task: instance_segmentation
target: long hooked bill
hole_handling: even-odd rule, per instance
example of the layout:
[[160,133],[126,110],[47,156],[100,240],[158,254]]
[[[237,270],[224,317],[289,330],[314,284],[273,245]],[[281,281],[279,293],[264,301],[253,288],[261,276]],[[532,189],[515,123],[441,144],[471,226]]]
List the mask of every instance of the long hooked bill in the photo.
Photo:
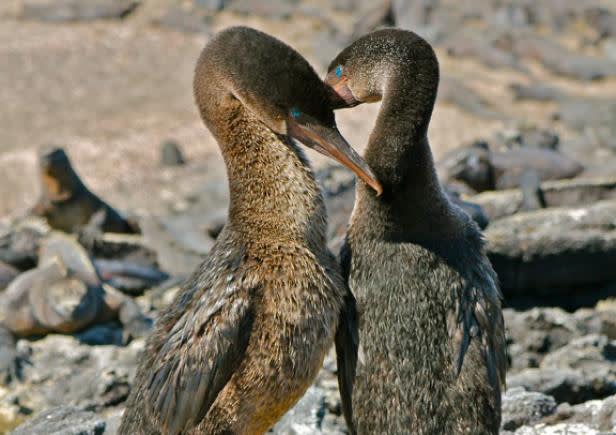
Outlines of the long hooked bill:
[[291,118],[288,123],[288,128],[287,133],[292,137],[300,141],[307,146],[337,161],[351,170],[362,180],[375,190],[377,196],[381,195],[383,190],[381,185],[372,171],[367,164],[348,143],[340,133],[336,127],[329,127],[317,122],[299,123]]

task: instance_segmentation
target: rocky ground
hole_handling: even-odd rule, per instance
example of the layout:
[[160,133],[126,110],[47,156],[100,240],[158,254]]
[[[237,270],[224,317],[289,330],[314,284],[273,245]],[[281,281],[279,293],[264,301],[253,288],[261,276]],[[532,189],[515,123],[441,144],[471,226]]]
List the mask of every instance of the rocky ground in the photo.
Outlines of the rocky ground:
[[[442,68],[439,96],[429,134],[440,176],[452,196],[485,228],[489,254],[503,287],[510,364],[503,404],[502,434],[616,434],[616,184],[616,4],[611,0],[478,1],[248,0],[4,0],[0,6],[0,96],[4,104],[0,118],[0,433],[115,434],[148,329],[182,282],[208,252],[226,216],[227,192],[224,169],[216,144],[199,119],[192,98],[192,72],[198,53],[211,34],[231,24],[250,24],[289,42],[310,60],[321,75],[334,55],[355,37],[380,26],[395,25],[417,31],[434,44]],[[139,227],[139,234],[116,235],[89,224],[74,230],[76,239],[57,233],[45,219],[29,216],[48,186],[40,181],[39,155],[51,145],[63,147],[84,184]],[[315,385],[273,431],[282,434],[346,434],[335,377],[335,358],[330,354]],[[353,203],[353,178],[345,171],[310,153],[329,206],[331,248],[338,247]],[[338,113],[340,130],[357,149],[363,149],[378,109],[374,104]]]

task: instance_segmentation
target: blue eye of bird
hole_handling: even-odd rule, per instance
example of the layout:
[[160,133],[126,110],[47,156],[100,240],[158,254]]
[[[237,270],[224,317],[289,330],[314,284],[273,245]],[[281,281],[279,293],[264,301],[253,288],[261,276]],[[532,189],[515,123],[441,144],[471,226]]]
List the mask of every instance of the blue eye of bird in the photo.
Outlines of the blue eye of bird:
[[341,78],[342,76],[342,66],[340,65],[336,67],[335,73],[338,78]]
[[293,118],[297,118],[298,117],[301,115],[301,111],[300,110],[296,108],[292,108],[290,112],[290,114]]

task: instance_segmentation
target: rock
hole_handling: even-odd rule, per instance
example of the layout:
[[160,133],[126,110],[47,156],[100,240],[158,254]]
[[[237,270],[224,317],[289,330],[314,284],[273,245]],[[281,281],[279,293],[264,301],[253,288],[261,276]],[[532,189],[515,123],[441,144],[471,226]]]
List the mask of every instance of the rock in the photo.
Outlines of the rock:
[[353,173],[344,167],[337,165],[330,165],[320,170],[315,173],[315,177],[317,181],[322,188],[323,193],[326,198],[330,198],[340,194],[349,190],[354,190],[355,186],[355,179]]
[[558,101],[564,99],[566,95],[559,89],[543,83],[533,83],[529,85],[515,84],[510,86],[516,100],[546,101]]
[[[138,341],[125,348],[119,348],[115,346],[87,346],[78,342],[73,337],[50,335],[31,344],[32,361],[25,373],[25,383],[17,385],[10,398],[3,398],[0,391],[0,410],[4,400],[20,403],[34,410],[49,408],[61,404],[92,410],[107,417],[103,418],[108,424],[105,433],[113,433],[121,414],[119,408],[127,392],[127,386],[133,379],[138,361],[139,353],[144,347],[143,341]],[[276,426],[270,433],[283,434],[343,434],[347,433],[342,415],[335,371],[335,354],[331,351],[326,357],[324,366],[315,382],[297,404]]]
[[209,12],[217,12],[222,10],[229,4],[230,0],[192,0],[195,7],[201,8]]
[[507,37],[513,51],[520,57],[531,58],[541,62],[547,69],[556,74],[567,76],[580,80],[595,80],[613,75],[616,70],[616,64],[608,60],[579,54],[569,51],[556,42],[545,37],[541,37],[534,34],[521,34],[517,33]]
[[145,218],[140,222],[146,245],[157,253],[157,261],[163,271],[172,275],[186,276],[192,273],[204,260],[214,242],[207,232],[202,216],[179,215],[177,216],[160,218],[154,217]]
[[123,413],[123,410],[118,410],[111,413],[106,413],[106,417],[105,419],[106,423],[106,427],[104,435],[115,435],[119,434],[119,430]]
[[180,276],[186,276],[190,274],[200,265],[211,248],[215,240],[210,234],[213,228],[226,221],[227,214],[228,194],[227,186],[219,183],[210,183],[189,197],[187,208],[180,213],[163,216],[152,216],[144,217],[140,222],[145,246],[156,253],[157,264],[161,270],[171,275]]
[[68,405],[99,412],[118,405],[125,401],[137,367],[139,354],[144,345],[142,341],[138,340],[125,347],[110,345],[89,346],[81,343],[73,336],[49,335],[44,338],[27,344],[30,348],[30,363],[23,367],[23,382],[13,384],[11,394],[5,397],[0,396],[0,404],[9,401],[18,402],[23,408],[36,411],[55,406]]
[[479,33],[474,30],[467,29],[452,35],[444,41],[444,45],[449,55],[455,57],[472,57],[476,58],[482,63],[491,68],[507,68],[523,72],[527,72],[527,70],[512,51],[508,47],[503,49],[495,44],[493,40],[495,38],[489,36],[484,32]]
[[40,218],[34,218],[30,217],[16,223],[6,232],[0,236],[0,260],[20,270],[27,270],[35,267],[38,261],[38,251],[40,243],[44,236],[49,233],[49,227],[45,221]]
[[523,388],[509,388],[502,398],[502,416],[501,429],[513,431],[524,425],[529,425],[539,421],[544,417],[553,414],[556,409],[556,402],[553,397],[537,392],[526,392]]
[[348,13],[353,11],[357,6],[358,1],[354,0],[334,0],[330,2],[334,10]]
[[[0,203],[0,215],[3,216],[0,230],[0,234],[4,234],[10,225],[14,222],[15,218],[22,217],[31,205],[33,196],[36,195],[36,181],[38,178],[38,161],[37,152],[31,149],[24,148],[14,151],[10,151],[11,146],[4,150],[0,156],[0,196],[2,200]],[[8,2],[0,2],[0,9]],[[10,74],[7,70],[8,74],[4,74],[3,77],[8,79]],[[7,134],[10,129],[10,125],[7,125]],[[7,19],[3,17],[1,18],[3,21]]]
[[159,311],[167,307],[170,303],[174,301],[175,297],[181,288],[185,281],[185,278],[181,277],[174,277],[155,287],[146,292],[137,299],[141,305],[152,307],[154,310]]
[[522,174],[528,171],[534,171],[541,180],[550,180],[572,178],[581,172],[583,168],[579,163],[554,150],[549,149],[519,146],[512,149],[501,151],[492,151],[485,142],[477,141],[467,146],[456,149],[446,154],[437,164],[437,169],[444,182],[457,181],[463,182],[476,191],[481,192],[487,190],[499,190],[519,186]]
[[571,97],[561,102],[558,111],[558,119],[571,127],[581,131],[590,127],[595,127],[611,123],[616,119],[616,102],[610,99],[588,98],[575,98]]
[[558,135],[552,131],[536,129],[530,129],[523,131],[520,140],[520,144],[527,147],[548,149],[555,150],[559,148],[560,139]]
[[525,426],[516,430],[515,435],[610,435],[608,434],[601,434],[597,431],[584,424],[560,424],[552,426],[548,426],[544,424],[540,424],[532,427]]
[[51,232],[41,243],[39,259],[39,265],[44,265],[51,262],[55,259],[60,260],[69,273],[73,274],[88,285],[100,285],[100,278],[95,267],[86,251],[72,236],[59,232]]
[[[612,340],[616,340],[616,304],[614,304],[613,300],[605,300],[598,303],[595,310],[591,310],[592,315],[587,323],[592,323],[595,327],[595,329],[588,332],[593,332],[604,335]],[[575,315],[579,315],[576,311]]]
[[508,150],[518,148],[532,148],[553,150],[556,151],[559,147],[560,138],[554,131],[533,127],[524,127],[508,131],[503,131],[496,133],[495,137],[492,143],[491,147],[495,149]]
[[503,152],[492,152],[490,160],[494,170],[495,181],[497,189],[505,189],[518,186],[520,183],[520,177],[526,170],[531,170],[537,173],[541,180],[551,180],[572,178],[582,172],[583,168],[579,163],[556,151],[547,149],[533,148],[518,148]]
[[185,161],[181,151],[178,143],[169,139],[161,144],[161,165],[166,166],[177,166],[185,164]]
[[527,5],[521,4],[504,4],[495,11],[494,14],[489,17],[494,25],[498,27],[529,27],[533,22],[532,10]]
[[390,1],[384,1],[380,0],[373,3],[373,5],[366,10],[360,12],[359,17],[353,25],[353,31],[350,39],[355,40],[364,35],[384,26],[390,26],[394,25],[394,20]]
[[84,249],[72,237],[54,231],[42,242],[39,266],[21,275],[13,281],[0,301],[0,313],[6,326],[14,333],[20,336],[28,336],[44,334],[51,332],[72,333],[96,324],[119,318],[128,333],[136,332],[137,336],[143,335],[143,330],[149,328],[149,322],[132,300],[107,284],[102,283],[96,269]]
[[315,386],[311,386],[300,400],[276,425],[271,432],[278,435],[298,435],[307,433],[314,434],[319,434],[323,432],[320,429],[320,421],[323,417],[324,411],[324,394],[322,390]]
[[88,21],[102,19],[121,19],[133,12],[140,2],[131,0],[24,0],[22,10],[21,16],[25,19],[54,22],[81,21]]
[[155,252],[146,247],[143,236],[135,234],[113,233],[103,233],[100,237],[96,239],[91,249],[92,255],[97,258],[134,261],[140,264],[154,265],[156,254]]
[[616,280],[616,270],[610,266],[616,259],[616,232],[613,227],[613,217],[616,212],[616,201],[602,201],[593,205],[573,208],[553,208],[521,213],[492,222],[485,232],[488,243],[488,255],[499,277],[503,291],[509,297],[526,293],[548,292],[553,295],[579,288],[583,286],[596,286]]
[[396,21],[396,25],[399,27],[409,29],[428,25],[430,22],[430,12],[434,9],[439,6],[440,1],[432,2],[424,0],[415,0],[409,1],[393,0],[392,7]]
[[441,40],[444,35],[450,28],[454,28],[454,21],[458,21],[458,16],[450,14],[447,17],[439,16],[439,21],[433,17],[435,11],[444,8],[439,8],[441,1],[417,0],[408,1],[404,0],[392,0],[392,9],[395,25],[400,28],[413,31],[424,38],[431,43],[435,43]]
[[124,344],[122,329],[113,324],[106,324],[102,325],[96,325],[77,334],[75,336],[81,343],[98,346],[103,345],[115,345],[120,346]]
[[111,233],[103,233],[93,243],[90,250],[95,267],[101,280],[124,293],[134,295],[140,294],[146,289],[159,284],[168,278],[167,274],[159,270],[156,252],[146,246],[142,236]]
[[[41,325],[34,314],[30,300],[30,290],[38,286],[37,293],[40,293],[40,287],[45,283],[51,281],[58,281],[67,276],[66,268],[58,261],[55,260],[51,263],[42,268],[37,268],[23,273],[10,284],[0,301],[0,317],[7,328],[13,333],[19,335],[31,335],[44,334],[47,330],[45,326]],[[45,305],[46,298],[44,296],[41,303]],[[79,289],[83,294],[83,287]]]
[[541,368],[550,369],[570,368],[577,370],[590,376],[601,376],[605,381],[612,380],[613,388],[616,388],[616,358],[616,340],[609,340],[606,336],[595,334],[591,334],[584,337],[576,338],[566,345],[546,356],[541,363]]
[[287,435],[314,434],[319,435],[342,435],[348,433],[342,412],[337,380],[335,373],[335,353],[331,350],[326,356],[323,367],[315,382],[298,402],[268,433]]
[[0,292],[7,287],[10,282],[18,276],[19,272],[16,268],[0,260]]
[[611,310],[603,312],[597,308],[591,308],[583,307],[573,312],[573,317],[574,321],[583,324],[585,333],[580,335],[587,335],[591,334],[604,335],[609,339],[615,339],[616,330],[614,328],[616,321],[612,319],[615,312]]
[[138,230],[110,206],[89,190],[81,180],[73,168],[67,155],[62,148],[53,148],[41,154],[40,159],[41,196],[31,211],[36,215],[46,218],[51,227],[66,232],[77,232],[92,224],[89,231],[97,231],[124,233],[134,233]]
[[476,191],[469,186],[465,183],[457,180],[450,180],[445,184],[441,184],[444,188],[450,195],[459,197],[460,198],[468,198],[476,194]]
[[[174,5],[172,4],[159,16],[152,19],[152,24],[156,26],[176,30],[187,33],[195,33],[208,34],[212,33],[211,27],[212,21],[212,17],[206,12],[198,8],[186,8],[181,5]],[[167,164],[164,159],[170,159],[171,165],[182,164],[177,162],[178,156],[173,154],[173,151],[166,151],[165,146],[168,142],[164,142],[161,151],[161,159],[163,164]],[[170,152],[169,156],[165,156],[165,152]]]
[[22,370],[23,364],[27,362],[27,358],[17,349],[15,338],[9,329],[0,323],[0,385],[7,385],[14,381],[21,380],[22,378]]
[[90,253],[94,259],[93,263],[102,281],[126,294],[135,295],[140,294],[146,289],[157,285],[168,278],[168,275],[159,269],[156,252],[146,246],[144,238],[140,235],[133,235],[110,233],[102,233],[94,242],[90,248]]
[[486,119],[494,119],[499,120],[504,118],[504,115],[491,105],[476,92],[472,90],[461,81],[451,77],[443,77],[440,82],[439,86],[438,99],[457,106],[464,111],[476,116]]
[[597,398],[605,397],[616,393],[616,385],[610,380],[597,377],[587,376],[576,370],[569,369],[537,368],[528,368],[507,377],[507,382],[508,388],[521,387],[530,391],[537,391],[550,396],[554,397],[557,403],[567,402],[573,404],[581,403]]
[[540,3],[532,2],[533,8],[533,13],[536,17],[536,23],[547,26],[556,32],[562,32],[566,30],[574,30],[575,26],[579,28],[582,23],[592,29],[598,27],[596,17],[598,11],[603,10],[602,6],[598,6],[596,2],[590,1],[562,2],[558,0],[549,0]]
[[94,265],[101,279],[122,292],[133,295],[142,293],[146,289],[158,285],[170,277],[153,266],[144,266],[135,262],[120,260],[98,259],[94,261]]
[[528,211],[540,209],[546,207],[546,202],[541,187],[541,181],[536,171],[532,170],[525,170],[520,177],[520,189],[522,193],[522,202],[521,211]]
[[616,61],[616,37],[612,37],[603,43],[603,50],[604,56],[612,60],[612,61]]
[[598,39],[610,38],[611,37],[616,36],[616,13],[612,10],[599,6],[594,6],[584,11],[584,17],[590,26],[592,26],[597,32]]
[[481,192],[487,190],[493,190],[496,184],[494,172],[494,168],[491,162],[491,155],[488,144],[482,141],[476,141],[468,146],[457,148],[446,154],[437,163],[437,171],[442,182],[448,184],[452,182],[457,181],[464,183],[477,192]]
[[[542,182],[540,188],[547,207],[581,206],[594,203],[598,201],[616,198],[616,177],[606,178],[559,180]],[[523,207],[523,196],[520,189],[510,189],[496,192],[485,192],[469,197],[468,200],[481,206],[490,220],[495,220],[518,213]]]
[[259,16],[271,19],[284,20],[290,18],[294,11],[293,1],[277,0],[234,0],[227,9],[230,11],[238,13],[242,15],[248,15]]
[[153,326],[153,321],[148,317],[143,314],[141,308],[136,302],[129,298],[125,298],[120,304],[118,308],[117,316],[123,327],[123,343],[127,343],[134,338],[143,338],[148,336]]
[[568,424],[579,423],[585,423],[595,430],[616,432],[616,396],[611,396],[603,400],[593,400],[572,406],[568,403],[564,403],[558,406],[554,414],[548,416],[543,419],[544,423],[549,424],[560,423],[564,422]]
[[4,434],[8,434],[10,430],[16,427],[24,421],[24,417],[19,412],[18,406],[13,404],[8,404],[4,406],[0,405],[0,430]]
[[570,98],[561,102],[555,117],[569,126],[585,134],[590,142],[599,147],[616,150],[616,103],[610,99],[588,98]]
[[519,312],[507,308],[503,310],[509,346],[509,351],[512,361],[509,369],[514,372],[529,367],[538,367],[546,355],[566,345],[573,339],[589,332],[588,326],[581,320],[559,308],[539,308],[535,307],[527,311]]
[[328,220],[328,233],[327,238],[330,250],[336,255],[339,253],[348,225],[349,218],[355,202],[355,179],[353,174],[345,168],[339,165],[330,165],[315,174],[316,178],[322,189],[327,210]]
[[53,435],[102,435],[106,429],[105,421],[90,411],[83,411],[75,407],[69,406],[59,406],[40,413],[11,432],[12,435],[36,435],[40,434]]
[[[509,387],[521,387],[553,396],[558,403],[565,402],[575,404],[612,395],[616,392],[616,341],[611,341],[607,337],[595,334],[590,334],[583,337],[574,337],[583,327],[568,314],[563,315],[557,320],[560,324],[556,328],[546,325],[543,331],[537,331],[536,323],[529,322],[529,334],[525,337],[520,327],[526,313],[522,313],[517,324],[511,321],[511,316],[506,314],[508,333],[520,336],[513,339],[518,340],[521,346],[533,350],[528,344],[533,336],[542,338],[536,342],[534,350],[546,354],[538,369],[526,369],[514,374],[509,374],[507,381]],[[552,421],[560,421],[560,410]],[[553,336],[559,341],[552,343],[548,339]],[[511,355],[515,362],[517,355]]]

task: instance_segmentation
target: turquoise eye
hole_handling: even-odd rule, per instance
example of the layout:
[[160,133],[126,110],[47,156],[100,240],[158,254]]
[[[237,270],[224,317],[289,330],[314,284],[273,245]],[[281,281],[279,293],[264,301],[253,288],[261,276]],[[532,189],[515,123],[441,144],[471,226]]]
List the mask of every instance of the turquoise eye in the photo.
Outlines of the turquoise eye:
[[342,76],[342,66],[340,65],[336,67],[335,73],[338,78],[341,78]]
[[290,112],[290,114],[293,118],[297,118],[298,117],[301,115],[301,111],[300,110],[296,108],[292,108]]

